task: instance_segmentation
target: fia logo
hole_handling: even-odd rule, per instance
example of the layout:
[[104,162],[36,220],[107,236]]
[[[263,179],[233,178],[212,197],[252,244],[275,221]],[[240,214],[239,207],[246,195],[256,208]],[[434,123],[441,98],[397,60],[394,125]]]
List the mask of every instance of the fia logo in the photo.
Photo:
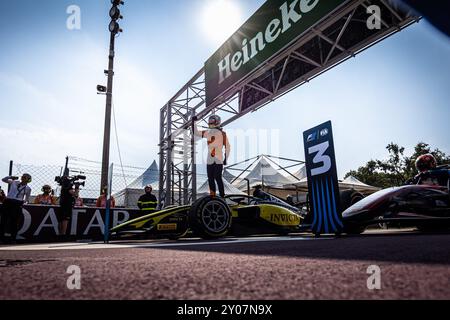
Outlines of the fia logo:
[[317,132],[315,132],[311,134],[307,137],[307,142],[311,142],[316,140],[317,138]]

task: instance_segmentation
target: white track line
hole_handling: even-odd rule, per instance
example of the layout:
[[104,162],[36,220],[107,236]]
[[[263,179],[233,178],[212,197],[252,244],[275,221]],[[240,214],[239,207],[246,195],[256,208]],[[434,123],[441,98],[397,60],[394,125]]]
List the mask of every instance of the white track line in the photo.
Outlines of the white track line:
[[150,242],[142,243],[129,243],[123,244],[117,243],[105,244],[97,242],[89,243],[70,243],[48,244],[25,245],[7,246],[0,246],[0,251],[7,251],[11,252],[16,251],[35,251],[78,250],[119,249],[146,248],[182,247],[195,246],[226,245],[231,245],[245,243],[270,242],[289,241],[304,241],[325,240],[334,239],[329,237],[318,238],[292,237],[257,237],[253,238],[232,238],[216,241],[203,241],[187,242],[185,239],[177,242],[171,242],[163,243],[159,242],[155,243]]

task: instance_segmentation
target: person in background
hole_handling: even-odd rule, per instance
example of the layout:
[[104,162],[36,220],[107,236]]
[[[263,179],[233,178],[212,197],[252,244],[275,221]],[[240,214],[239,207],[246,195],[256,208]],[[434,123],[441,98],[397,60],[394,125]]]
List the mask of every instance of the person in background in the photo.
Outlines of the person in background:
[[[223,170],[226,165],[230,155],[230,145],[226,134],[221,127],[221,118],[217,115],[213,115],[209,118],[208,123],[209,129],[205,131],[199,131],[196,122],[198,119],[195,115],[192,120],[194,122],[193,127],[194,135],[198,137],[207,139],[208,148],[207,169],[208,180],[211,197],[216,197],[216,182],[218,187],[220,197],[225,198],[225,190],[223,180]],[[225,147],[225,156],[223,151]]]
[[44,185],[42,188],[42,190],[43,194],[39,195],[35,198],[34,203],[36,205],[45,205],[49,206],[58,204],[56,199],[53,195],[52,193],[52,189],[50,185]]
[[80,189],[78,188],[75,189],[75,193],[74,195],[75,201],[74,206],[77,207],[84,207],[84,202],[82,198],[81,198],[79,194],[80,194]]
[[3,203],[6,198],[6,196],[4,192],[1,188],[1,185],[0,188],[0,204],[4,204]]
[[153,189],[151,185],[147,185],[144,190],[145,194],[141,196],[138,200],[138,206],[141,211],[156,211],[158,205],[158,201],[155,195],[152,194]]
[[[106,208],[107,196],[107,187],[104,187],[101,195],[97,200],[96,205],[97,208]],[[110,200],[110,208],[115,208],[115,200],[113,196],[111,196]]]
[[2,179],[3,182],[8,184],[10,188],[3,205],[2,215],[0,221],[0,240],[5,243],[6,230],[9,229],[10,243],[15,243],[17,237],[18,227],[18,220],[22,212],[23,205],[29,202],[31,193],[31,189],[28,185],[32,180],[32,176],[26,173],[21,176],[20,182],[17,177],[9,176]]
[[416,161],[416,168],[419,173],[418,175],[408,181],[407,184],[412,184],[431,185],[449,187],[450,171],[447,165],[442,166],[438,167],[436,159],[432,154],[426,154],[418,157]]
[[253,196],[262,200],[268,200],[267,194],[262,190],[262,186],[260,185],[258,185],[254,187],[254,189]]

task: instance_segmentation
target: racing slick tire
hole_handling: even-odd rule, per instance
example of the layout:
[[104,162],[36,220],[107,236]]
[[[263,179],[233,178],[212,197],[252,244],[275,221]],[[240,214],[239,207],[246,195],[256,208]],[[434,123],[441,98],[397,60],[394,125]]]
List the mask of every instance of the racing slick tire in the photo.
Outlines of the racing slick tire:
[[363,199],[364,199],[364,195],[360,193],[353,190],[345,190],[347,191],[343,191],[340,193],[340,197],[341,209],[343,213],[344,211]]
[[189,215],[189,221],[190,227],[194,233],[204,239],[215,239],[223,237],[227,235],[231,227],[232,219],[232,214],[230,208],[224,200],[220,198],[207,196],[197,201],[192,205]]

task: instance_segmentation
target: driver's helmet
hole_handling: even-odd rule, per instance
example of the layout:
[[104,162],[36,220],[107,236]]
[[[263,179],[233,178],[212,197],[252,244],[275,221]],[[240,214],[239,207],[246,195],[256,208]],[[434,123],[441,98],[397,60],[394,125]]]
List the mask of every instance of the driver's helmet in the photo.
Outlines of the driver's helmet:
[[420,173],[428,171],[436,168],[437,166],[437,162],[435,158],[432,154],[426,154],[417,158],[416,163],[416,168]]
[[208,121],[209,128],[212,129],[220,128],[222,122],[220,116],[216,115],[211,115]]

